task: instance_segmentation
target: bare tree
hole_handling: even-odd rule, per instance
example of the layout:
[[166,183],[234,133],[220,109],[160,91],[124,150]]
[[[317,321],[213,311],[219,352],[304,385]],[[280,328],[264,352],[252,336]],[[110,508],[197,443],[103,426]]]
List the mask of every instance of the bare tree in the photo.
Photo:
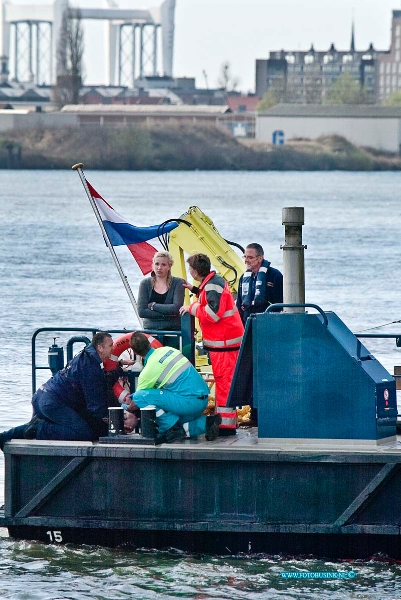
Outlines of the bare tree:
[[78,9],[67,7],[63,14],[59,44],[57,54],[57,82],[54,92],[54,100],[58,107],[62,107],[66,104],[77,104],[79,101],[79,94],[82,83],[83,75],[83,63],[84,39],[81,11]]
[[231,64],[227,61],[222,64],[218,81],[219,86],[227,93],[231,91],[235,91],[235,90],[239,84],[239,79],[233,76],[231,70]]

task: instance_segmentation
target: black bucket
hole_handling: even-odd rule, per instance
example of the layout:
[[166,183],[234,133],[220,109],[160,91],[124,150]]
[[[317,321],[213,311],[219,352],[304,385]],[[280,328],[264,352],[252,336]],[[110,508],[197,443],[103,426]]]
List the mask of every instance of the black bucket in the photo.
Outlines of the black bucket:
[[156,414],[156,410],[155,406],[150,405],[141,409],[141,431],[142,437],[154,439],[157,435]]
[[120,435],[124,433],[124,409],[121,407],[108,407],[109,415],[109,423],[108,434],[109,436]]

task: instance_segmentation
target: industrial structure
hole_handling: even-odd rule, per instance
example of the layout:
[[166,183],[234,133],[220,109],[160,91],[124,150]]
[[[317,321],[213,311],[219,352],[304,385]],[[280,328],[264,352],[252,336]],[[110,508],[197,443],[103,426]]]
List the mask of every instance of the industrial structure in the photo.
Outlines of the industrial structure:
[[[70,10],[71,18],[104,20],[105,24],[105,55],[107,85],[126,85],[133,87],[136,78],[148,75],[153,76],[162,75],[171,77],[173,68],[174,26],[175,0],[164,0],[159,7],[146,10],[118,8],[113,0],[108,0],[109,8],[83,8]],[[57,59],[63,15],[68,6],[67,0],[55,0],[50,4],[17,5],[4,0],[0,0],[0,84],[7,82],[10,77],[17,82],[29,82],[36,85],[55,84],[57,75],[61,74]]]

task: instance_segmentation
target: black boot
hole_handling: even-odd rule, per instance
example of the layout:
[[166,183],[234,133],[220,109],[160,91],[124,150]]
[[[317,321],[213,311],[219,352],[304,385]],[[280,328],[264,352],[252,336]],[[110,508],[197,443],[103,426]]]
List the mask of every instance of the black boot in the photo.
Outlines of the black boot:
[[259,426],[258,425],[258,409],[253,407],[251,407],[250,416],[250,426],[255,427]]
[[170,443],[182,439],[186,437],[186,433],[183,427],[177,423],[164,433],[154,439],[156,444],[165,443]]
[[5,443],[13,439],[24,439],[24,435],[25,429],[27,426],[26,424],[24,425],[18,426],[11,429],[7,431],[2,432],[0,435],[0,448],[3,452]]

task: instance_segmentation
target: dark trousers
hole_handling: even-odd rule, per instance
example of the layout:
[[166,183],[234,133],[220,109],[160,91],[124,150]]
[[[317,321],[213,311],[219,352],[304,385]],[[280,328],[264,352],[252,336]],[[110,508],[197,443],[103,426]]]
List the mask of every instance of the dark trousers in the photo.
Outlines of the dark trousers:
[[[92,429],[89,425],[75,410],[68,406],[61,404],[58,398],[49,393],[39,389],[34,395],[32,401],[34,414],[44,420],[37,425],[36,439],[43,440],[50,440],[91,441],[97,437]],[[105,436],[107,433],[107,426],[105,423]]]
[[0,449],[3,450],[5,442],[14,439],[24,439],[24,432],[27,424],[23,424],[25,425],[18,426],[11,429],[7,431],[2,432],[0,435]]

